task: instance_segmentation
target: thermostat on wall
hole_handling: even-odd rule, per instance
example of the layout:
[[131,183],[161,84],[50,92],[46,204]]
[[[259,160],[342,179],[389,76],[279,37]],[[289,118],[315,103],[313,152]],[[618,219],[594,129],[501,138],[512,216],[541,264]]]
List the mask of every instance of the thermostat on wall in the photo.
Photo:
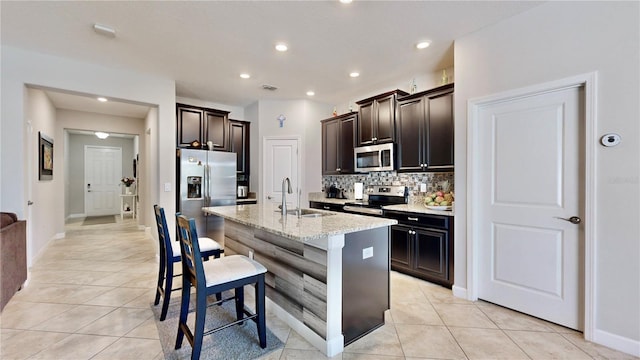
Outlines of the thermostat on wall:
[[621,141],[621,139],[620,135],[614,133],[610,133],[602,136],[601,141],[602,146],[611,147],[618,145]]

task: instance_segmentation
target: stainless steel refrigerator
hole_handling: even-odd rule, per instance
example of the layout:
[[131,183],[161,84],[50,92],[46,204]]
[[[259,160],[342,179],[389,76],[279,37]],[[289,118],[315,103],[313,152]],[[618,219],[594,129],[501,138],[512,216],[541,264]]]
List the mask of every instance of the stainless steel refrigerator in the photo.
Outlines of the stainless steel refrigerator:
[[237,158],[236,153],[189,149],[177,149],[177,171],[178,185],[176,210],[189,218],[194,218],[196,223],[198,235],[211,238],[223,244],[224,236],[224,223],[222,218],[216,216],[204,214],[201,207],[232,205],[236,205],[236,172]]

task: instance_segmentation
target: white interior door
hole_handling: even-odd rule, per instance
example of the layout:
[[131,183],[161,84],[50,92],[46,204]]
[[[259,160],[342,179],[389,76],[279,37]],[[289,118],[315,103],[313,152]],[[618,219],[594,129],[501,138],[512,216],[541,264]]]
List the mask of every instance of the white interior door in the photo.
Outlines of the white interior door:
[[111,215],[120,213],[120,180],[122,176],[122,152],[121,148],[90,146],[85,146],[85,212],[87,216]]
[[287,194],[285,191],[289,208],[294,209],[297,205],[297,191],[299,187],[299,153],[298,149],[300,141],[296,138],[264,138],[263,181],[263,187],[264,201],[281,204],[282,200],[282,184],[284,178],[289,178],[291,183],[293,194]]
[[[584,208],[582,196],[584,192],[584,145],[581,141],[584,137],[584,92],[582,87],[573,87],[515,99],[502,100],[482,106],[478,113],[479,168],[478,224],[479,228],[478,257],[478,297],[544,319],[578,330],[583,330],[584,296],[584,241],[583,227],[577,218],[583,218]],[[572,218],[576,224],[566,220]]]

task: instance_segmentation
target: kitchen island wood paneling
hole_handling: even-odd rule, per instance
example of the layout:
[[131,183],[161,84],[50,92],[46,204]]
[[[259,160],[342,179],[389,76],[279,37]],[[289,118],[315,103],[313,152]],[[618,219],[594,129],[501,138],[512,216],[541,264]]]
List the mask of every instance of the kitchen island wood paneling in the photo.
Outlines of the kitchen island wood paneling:
[[204,212],[225,218],[225,254],[241,254],[253,257],[269,270],[266,277],[267,287],[268,308],[312,344],[328,356],[333,356],[342,352],[345,345],[353,341],[384,324],[384,311],[389,308],[389,226],[396,224],[395,220],[316,210],[314,217],[298,217],[294,214],[283,216],[273,204],[258,204],[203,208]]

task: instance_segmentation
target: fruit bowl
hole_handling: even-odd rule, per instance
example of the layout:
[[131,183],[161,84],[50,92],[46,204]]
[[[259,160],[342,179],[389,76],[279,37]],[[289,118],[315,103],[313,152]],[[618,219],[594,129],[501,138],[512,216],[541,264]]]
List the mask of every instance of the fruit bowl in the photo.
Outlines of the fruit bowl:
[[437,191],[432,193],[427,194],[424,199],[424,204],[426,208],[433,210],[452,210],[452,204],[454,200],[454,194],[452,191],[446,192],[441,191]]

